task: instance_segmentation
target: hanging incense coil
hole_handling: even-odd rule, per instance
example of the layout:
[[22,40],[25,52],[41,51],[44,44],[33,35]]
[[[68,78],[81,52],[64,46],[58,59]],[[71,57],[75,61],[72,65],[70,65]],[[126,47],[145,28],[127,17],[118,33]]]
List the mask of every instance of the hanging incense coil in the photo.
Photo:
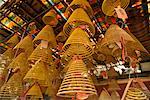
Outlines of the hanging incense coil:
[[110,79],[112,80],[108,83],[109,87],[108,85],[108,91],[114,91],[121,90],[120,86],[118,85],[117,80],[113,79]]
[[115,8],[118,8],[116,7],[121,6],[121,8],[126,9],[128,6],[130,2],[130,0],[104,0],[102,4],[102,10],[105,15],[109,16],[113,16],[115,13]]
[[39,83],[41,87],[42,86],[47,86],[48,84],[48,80],[47,82],[48,78],[48,75],[47,77],[48,73],[46,73],[47,71],[46,72],[46,67],[44,63],[41,61],[40,61],[36,63],[26,74],[24,78],[25,83],[26,82],[33,83],[35,81]]
[[40,87],[38,83],[35,83],[27,92],[25,95],[27,100],[36,100],[43,99],[43,97]]
[[148,96],[147,98],[146,94],[143,94],[145,93],[141,90],[137,88],[131,87],[130,87],[127,92],[125,99],[126,100],[148,100]]
[[14,50],[12,48],[8,48],[3,54],[3,57],[7,59],[7,60],[10,59],[10,60],[14,58]]
[[50,25],[46,25],[38,34],[34,39],[33,41],[34,45],[39,45],[40,44],[42,40],[48,41],[49,42],[49,46],[53,47],[52,48],[56,47],[57,43],[56,44],[56,39],[53,29]]
[[53,27],[55,27],[58,23],[57,17],[56,19],[57,13],[55,12],[56,11],[52,9],[46,13],[42,18],[43,22],[47,25],[49,25]]
[[88,71],[86,67],[86,66],[82,60],[73,60],[71,64],[69,64],[69,68],[58,91],[57,96],[64,97],[70,97],[68,98],[75,96],[76,93],[84,93],[90,96],[91,95],[97,95],[95,87],[90,76],[88,76]]
[[21,76],[19,77],[22,77],[23,80],[23,78],[29,69],[28,63],[27,62],[27,58],[25,53],[20,53],[15,59],[14,58],[12,62],[11,62],[7,68],[9,69],[18,70],[19,68],[20,74]]
[[40,58],[42,62],[52,65],[53,63],[52,54],[52,50],[51,52],[50,48],[43,48],[42,49],[41,44],[37,46],[30,56],[29,55],[28,62],[31,64],[35,64],[35,62],[39,60]]
[[67,37],[71,34],[74,29],[78,27],[82,27],[82,29],[86,30],[88,27],[90,31],[94,36],[95,32],[95,26],[94,28],[93,24],[90,19],[86,12],[83,10],[85,9],[79,8],[75,10],[71,15],[65,24],[63,28],[63,31]]
[[73,0],[69,6],[67,7],[66,11],[69,12],[71,13],[69,14],[71,14],[73,10],[80,8],[82,8],[87,12],[89,16],[92,16],[93,15],[93,11],[88,1],[86,0]]
[[102,91],[98,100],[112,100],[110,95],[106,89],[102,90]]
[[17,55],[21,53],[21,52],[25,52],[27,56],[28,57],[32,52],[34,48],[33,49],[32,37],[28,35],[29,36],[24,37],[24,39],[19,42],[14,48],[14,49],[17,54]]
[[60,32],[56,37],[56,40],[59,42],[64,42],[68,39],[67,38],[63,32],[64,31]]
[[19,40],[18,35],[14,34],[6,43],[7,45],[11,47],[15,47],[19,42]]
[[[114,78],[118,76],[118,74],[112,66],[108,71],[107,73],[110,79]],[[116,81],[114,80],[113,79],[111,84],[115,84],[117,87],[115,88],[118,88],[119,91],[119,85],[118,87]]]
[[119,93],[117,91],[113,91],[112,90],[111,95],[112,100],[121,100]]
[[86,32],[79,28],[76,28],[72,33],[66,42],[63,47],[63,50],[67,52],[70,56],[75,55],[80,55],[83,57],[81,58],[86,58],[90,57],[93,53],[94,52],[91,44]]
[[0,99],[3,100],[10,100],[15,99],[20,96],[23,90],[22,80],[19,73],[14,73],[12,77],[11,75],[11,78],[7,81],[9,82],[7,82],[1,87],[0,92]]
[[118,25],[113,24],[111,25],[110,26],[106,32],[105,35],[104,39],[102,39],[101,46],[109,46],[110,49],[112,46],[112,49],[114,45],[115,47],[116,43],[117,43],[123,40],[121,39],[123,38],[125,42],[125,44],[129,42],[130,43],[135,42],[135,41],[125,30],[121,29]]

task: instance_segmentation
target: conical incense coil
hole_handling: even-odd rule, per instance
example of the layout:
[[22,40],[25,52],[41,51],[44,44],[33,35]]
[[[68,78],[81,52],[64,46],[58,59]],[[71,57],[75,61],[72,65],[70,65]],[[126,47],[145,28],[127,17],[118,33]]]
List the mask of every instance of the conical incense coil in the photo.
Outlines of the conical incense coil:
[[52,63],[53,65],[52,53],[50,49],[51,48],[45,48],[41,47],[41,43],[40,45],[38,45],[29,57],[28,60],[29,63],[33,63],[33,64],[40,59],[41,59],[41,61],[51,65]]
[[110,95],[106,89],[104,91],[103,89],[100,95],[98,100],[112,100]]
[[14,50],[12,48],[8,48],[3,54],[3,57],[7,59],[7,60],[10,59],[10,60],[14,58]]
[[8,82],[3,85],[0,90],[0,99],[3,100],[9,100],[14,99],[19,96],[20,96],[23,90],[22,80],[19,73],[14,73],[12,77],[11,75],[11,77],[8,81]]
[[71,64],[69,64],[69,68],[58,91],[57,96],[66,97],[72,97],[76,95],[76,93],[84,93],[88,95],[95,95],[97,94],[96,91],[95,87],[90,76],[88,76],[88,71],[86,67],[86,66],[82,60],[73,60]]
[[63,42],[67,40],[67,38],[63,32],[64,31],[60,32],[56,37],[56,40],[60,42]]
[[109,87],[108,85],[108,91],[114,91],[121,90],[120,86],[118,85],[117,80],[113,79],[110,79],[112,80],[108,83]]
[[24,37],[24,39],[19,42],[14,48],[15,52],[17,52],[17,55],[21,53],[21,52],[25,52],[27,56],[28,57],[32,52],[34,48],[33,49],[32,37],[28,35],[29,36]]
[[38,34],[34,39],[33,41],[34,45],[39,45],[40,44],[42,40],[48,41],[49,42],[49,46],[53,47],[51,48],[56,47],[57,43],[56,44],[56,39],[53,29],[50,25],[46,25]]
[[41,86],[47,86],[48,82],[47,84],[48,77],[48,73],[45,72],[47,72],[45,64],[41,61],[40,61],[36,63],[26,74],[24,78],[24,81],[32,83],[34,83],[34,81],[38,82],[40,85]]
[[81,8],[79,8],[75,10],[71,15],[65,24],[63,28],[63,31],[67,37],[71,34],[74,29],[78,27],[82,27],[83,30],[84,28],[84,30],[88,28],[89,28],[90,31],[94,36],[95,32],[95,26],[94,28],[93,24],[90,19],[86,12]]
[[113,64],[117,63],[117,61],[113,56],[106,56],[106,58],[104,62],[106,63],[104,64],[106,64],[115,63]]
[[117,91],[113,91],[112,90],[111,95],[112,100],[121,100],[119,93]]
[[7,68],[9,69],[12,68],[14,70],[19,70],[20,72],[20,76],[21,74],[20,78],[21,76],[23,80],[23,78],[29,69],[28,63],[27,62],[27,58],[25,53],[21,53],[14,59],[13,60],[9,65]]
[[121,8],[126,9],[128,6],[130,2],[130,0],[104,0],[102,4],[102,10],[105,15],[109,16],[113,16],[115,13],[115,8],[118,8],[116,7],[121,6]]
[[101,42],[101,46],[108,46],[109,48],[113,48],[113,45],[114,47],[116,43],[120,43],[121,40],[122,42],[122,38],[124,40],[125,44],[129,42],[130,43],[135,42],[135,41],[125,30],[121,29],[118,25],[113,24],[111,25],[110,26],[107,31],[106,30],[105,36],[102,40]]
[[74,10],[79,8],[82,8],[87,12],[89,16],[92,16],[93,15],[93,11],[88,1],[86,0],[73,0],[69,6],[68,6],[66,10],[68,13],[69,11],[71,15],[73,9]]
[[64,51],[67,51],[68,54],[73,55],[81,55],[83,59],[84,58],[87,58],[92,55],[94,51],[93,50],[91,43],[88,37],[86,32],[79,28],[78,28],[74,30],[64,45],[63,48]]
[[27,100],[28,100],[29,97],[31,98],[29,100],[36,100],[43,99],[43,97],[42,92],[38,83],[35,83],[27,92],[25,95]]
[[127,92],[125,99],[126,100],[148,100],[148,96],[147,98],[146,94],[144,94],[144,92],[137,88],[131,87],[130,87]]
[[56,17],[57,13],[56,14],[55,10],[52,9],[46,13],[43,17],[42,19],[43,21],[46,25],[51,25],[49,26],[55,27],[58,23],[58,21]]
[[16,46],[19,42],[19,40],[18,35],[14,34],[6,43],[8,46],[12,47]]

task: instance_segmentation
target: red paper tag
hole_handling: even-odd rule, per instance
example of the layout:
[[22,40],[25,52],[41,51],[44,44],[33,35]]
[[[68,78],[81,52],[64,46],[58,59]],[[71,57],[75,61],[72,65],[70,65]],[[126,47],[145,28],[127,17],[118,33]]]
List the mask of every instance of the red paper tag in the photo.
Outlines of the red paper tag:
[[42,40],[41,43],[41,48],[47,48],[48,46],[48,41]]

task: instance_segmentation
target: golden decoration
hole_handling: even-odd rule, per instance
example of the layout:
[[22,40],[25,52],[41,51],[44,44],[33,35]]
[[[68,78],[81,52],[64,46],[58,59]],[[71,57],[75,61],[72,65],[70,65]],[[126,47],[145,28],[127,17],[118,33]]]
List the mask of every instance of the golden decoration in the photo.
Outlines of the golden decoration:
[[96,91],[94,84],[92,81],[91,77],[88,75],[88,71],[85,64],[82,60],[74,60],[70,65],[69,63],[69,68],[58,91],[57,96],[64,97],[70,97],[68,98],[75,96],[76,93],[84,93],[90,95],[88,96],[92,95],[96,95],[97,94]]
[[80,26],[84,26],[84,29],[88,29],[86,28],[89,27],[89,29],[94,36],[95,32],[95,28],[89,17],[85,11],[83,10],[85,9],[79,8],[75,10],[74,11],[69,18],[65,24],[63,28],[63,31],[67,37],[72,33],[73,29],[75,29],[75,28]]
[[40,44],[42,40],[48,41],[49,42],[49,46],[53,48],[54,47],[56,47],[57,43],[56,44],[56,39],[53,29],[50,25],[46,25],[38,34],[34,39],[33,41],[34,45],[39,45]]

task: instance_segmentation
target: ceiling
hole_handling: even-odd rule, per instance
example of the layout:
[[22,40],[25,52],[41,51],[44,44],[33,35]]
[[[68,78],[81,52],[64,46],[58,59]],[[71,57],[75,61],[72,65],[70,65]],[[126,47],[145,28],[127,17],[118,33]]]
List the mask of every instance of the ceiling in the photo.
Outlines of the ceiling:
[[[45,25],[42,21],[42,16],[51,9],[54,9],[57,13],[60,18],[59,17],[59,22],[55,28],[54,26],[54,30],[56,35],[61,31],[66,20],[63,15],[68,4],[70,4],[72,0],[9,0],[3,4],[0,8],[1,15],[0,20],[1,20],[0,24],[1,26],[0,35],[1,43],[5,43],[16,31],[17,29],[21,33],[25,32],[23,27],[28,25],[29,23],[34,22],[35,22],[38,29],[39,30],[41,30]],[[150,1],[149,2],[146,0],[131,0],[130,4],[127,8],[126,11],[129,17],[126,23],[129,27],[130,30],[137,38],[150,53],[150,36],[149,21],[148,6],[147,6]],[[103,0],[88,0],[94,12],[95,18],[97,19],[102,18],[103,20],[104,21],[99,21],[99,19],[96,23],[100,25],[100,28],[102,24],[106,24],[108,17],[103,14],[101,10],[101,7]],[[13,21],[16,27],[7,27],[7,26],[3,21],[5,17],[11,21]],[[9,16],[12,11],[14,15],[20,17],[22,22],[20,23],[19,24],[14,21],[14,18],[9,17]],[[150,56],[144,55],[143,53],[144,57],[145,62],[146,61],[150,61]],[[138,5],[134,6],[134,4],[138,1],[142,1],[142,3]],[[95,38],[98,38],[98,34],[101,33],[96,29],[96,33]],[[102,26],[102,31],[104,34],[105,30]],[[1,50],[4,50],[5,48],[1,46]],[[7,0],[3,0],[1,1],[5,1]]]

